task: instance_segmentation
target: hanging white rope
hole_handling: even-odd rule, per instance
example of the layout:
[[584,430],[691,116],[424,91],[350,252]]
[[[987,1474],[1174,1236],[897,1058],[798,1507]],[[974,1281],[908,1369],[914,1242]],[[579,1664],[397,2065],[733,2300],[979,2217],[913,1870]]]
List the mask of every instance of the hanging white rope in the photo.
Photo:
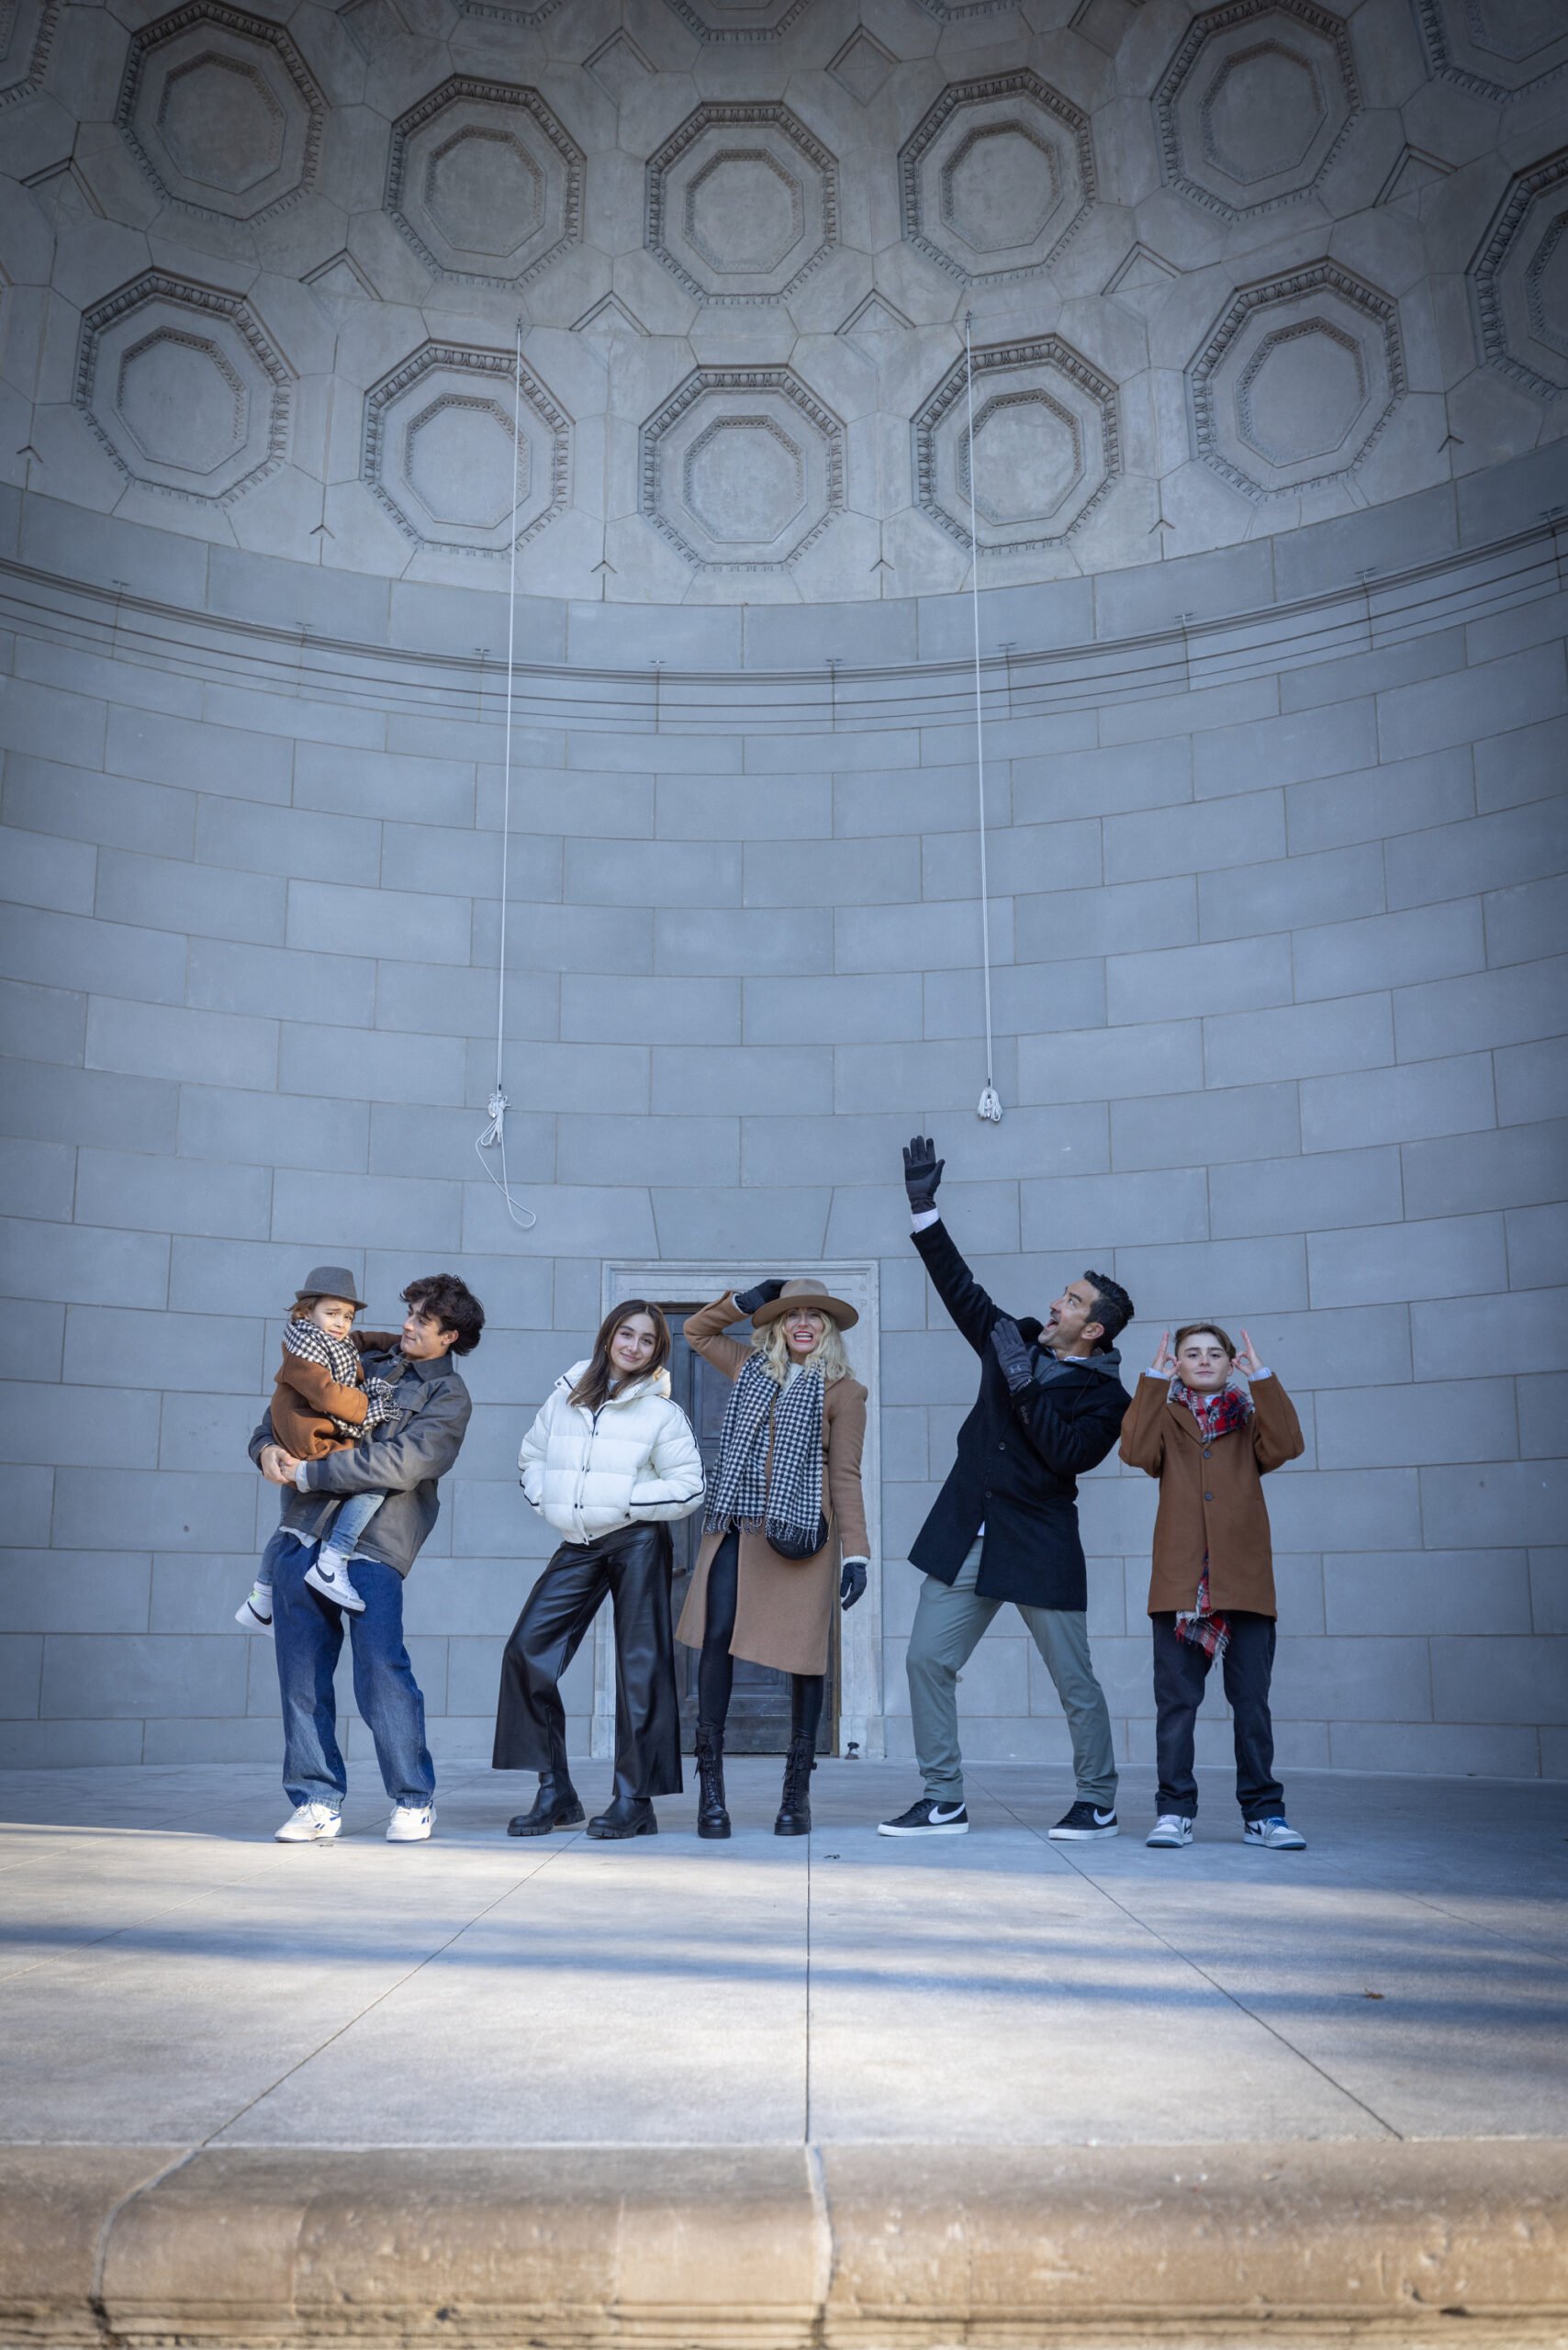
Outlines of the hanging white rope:
[[971,316],[965,312],[965,349],[968,414],[969,498],[970,521],[975,720],[979,807],[979,852],[982,956],[986,1080],[977,1107],[977,1115],[990,1123],[1001,1123],[1004,1111],[994,1084],[990,943],[984,746],[984,722],[980,649],[979,559],[976,512]]
[[[533,1212],[515,1203],[510,1187],[505,1124],[509,1102],[503,1085],[509,902],[518,519],[521,501],[521,419],[522,319],[518,316],[514,361],[514,490],[510,523],[500,888],[495,1079],[487,1107],[488,1124],[476,1140],[476,1148],[486,1175],[501,1191],[510,1220],[521,1229],[531,1229],[538,1221]],[[485,1157],[486,1151],[497,1149],[501,1165],[498,1176]]]

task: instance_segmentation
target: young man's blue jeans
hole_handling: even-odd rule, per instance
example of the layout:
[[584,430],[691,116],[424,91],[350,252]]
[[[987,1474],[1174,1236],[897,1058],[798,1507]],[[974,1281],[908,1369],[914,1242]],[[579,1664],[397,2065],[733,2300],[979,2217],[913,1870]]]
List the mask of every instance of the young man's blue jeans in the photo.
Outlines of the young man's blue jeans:
[[[346,1772],[337,1740],[333,1675],[342,1645],[344,1612],[306,1583],[304,1577],[315,1550],[281,1528],[270,1540],[263,1562],[273,1577],[274,1640],[285,1730],[284,1784],[291,1801],[340,1807],[346,1790]],[[421,1808],[431,1802],[436,1782],[425,1736],[424,1706],[403,1639],[402,1580],[391,1567],[361,1557],[348,1570],[365,1607],[349,1617],[356,1707],[371,1733],[386,1793],[397,1805]]]

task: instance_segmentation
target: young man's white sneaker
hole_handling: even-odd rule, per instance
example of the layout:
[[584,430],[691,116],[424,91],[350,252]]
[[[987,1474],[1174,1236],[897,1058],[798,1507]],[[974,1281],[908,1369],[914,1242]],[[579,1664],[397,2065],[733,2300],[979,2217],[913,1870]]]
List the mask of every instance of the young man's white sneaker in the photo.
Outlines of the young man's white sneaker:
[[235,1620],[249,1631],[272,1637],[274,1633],[272,1611],[272,1595],[270,1587],[256,1583],[236,1612]]
[[1193,1840],[1193,1822],[1189,1817],[1167,1814],[1159,1816],[1153,1829],[1146,1839],[1146,1846],[1158,1849],[1179,1849],[1190,1846]]
[[1249,1846],[1294,1851],[1305,1849],[1305,1839],[1292,1827],[1282,1815],[1244,1823],[1243,1840]]
[[286,1843],[310,1843],[333,1840],[341,1833],[341,1813],[325,1803],[314,1801],[299,1804],[289,1818],[275,1832],[274,1841]]
[[434,1803],[422,1807],[397,1806],[392,1812],[386,1833],[388,1841],[428,1841],[431,1837],[435,1813]]
[[365,1603],[356,1591],[347,1572],[348,1561],[341,1552],[322,1550],[306,1571],[304,1579],[308,1584],[349,1612],[363,1612]]

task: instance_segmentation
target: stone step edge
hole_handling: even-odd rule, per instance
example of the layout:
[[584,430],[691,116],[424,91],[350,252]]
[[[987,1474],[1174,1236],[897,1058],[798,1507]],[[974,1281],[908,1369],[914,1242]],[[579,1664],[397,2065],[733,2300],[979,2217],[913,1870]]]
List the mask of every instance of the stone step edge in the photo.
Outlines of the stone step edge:
[[340,2342],[542,2344],[552,2350],[834,2350],[910,2345],[1379,2341],[1568,2344],[1568,2140],[1363,2141],[1194,2146],[577,2146],[504,2150],[20,2146],[0,2149],[0,2343],[56,2344],[312,2345]]

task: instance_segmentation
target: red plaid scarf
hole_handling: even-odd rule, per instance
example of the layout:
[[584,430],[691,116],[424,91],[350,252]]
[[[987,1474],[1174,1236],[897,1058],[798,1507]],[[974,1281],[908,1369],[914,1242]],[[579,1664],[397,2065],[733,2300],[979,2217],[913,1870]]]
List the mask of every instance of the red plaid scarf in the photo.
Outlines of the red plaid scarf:
[[[1177,1378],[1171,1384],[1171,1400],[1191,1409],[1205,1446],[1223,1436],[1245,1426],[1254,1408],[1249,1394],[1232,1382],[1216,1393],[1200,1395]],[[1222,1658],[1229,1640],[1228,1620],[1210,1608],[1209,1554],[1205,1551],[1193,1610],[1176,1613],[1175,1636],[1202,1647],[1213,1660]]]

